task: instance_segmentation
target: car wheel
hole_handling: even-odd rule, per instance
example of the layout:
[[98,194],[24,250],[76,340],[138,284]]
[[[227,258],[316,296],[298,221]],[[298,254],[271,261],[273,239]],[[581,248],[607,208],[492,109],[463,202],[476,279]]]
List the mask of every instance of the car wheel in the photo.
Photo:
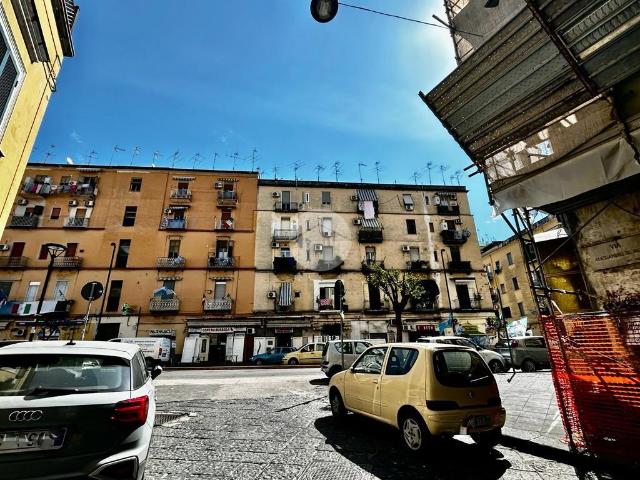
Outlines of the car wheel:
[[330,403],[332,415],[335,417],[344,417],[347,413],[347,411],[342,400],[340,393],[335,389],[330,392]]
[[298,359],[294,358],[291,358],[288,362],[289,365],[298,365],[299,363]]
[[256,360],[255,364],[258,366],[259,366],[263,365],[263,361],[261,359],[257,359],[259,360]]
[[496,446],[500,443],[502,433],[500,427],[491,431],[471,434],[472,439],[474,440],[477,445],[484,449],[490,450]]
[[495,373],[502,373],[504,370],[503,364],[498,360],[494,359],[489,362],[489,366],[492,372]]
[[431,437],[430,433],[423,419],[418,414],[412,413],[403,417],[400,423],[400,431],[404,446],[411,452],[417,453],[424,450]]
[[524,372],[535,372],[537,368],[535,362],[529,359],[527,359],[522,362],[521,366],[521,370]]
[[333,366],[328,372],[328,378],[332,378],[333,376],[343,370],[338,366]]

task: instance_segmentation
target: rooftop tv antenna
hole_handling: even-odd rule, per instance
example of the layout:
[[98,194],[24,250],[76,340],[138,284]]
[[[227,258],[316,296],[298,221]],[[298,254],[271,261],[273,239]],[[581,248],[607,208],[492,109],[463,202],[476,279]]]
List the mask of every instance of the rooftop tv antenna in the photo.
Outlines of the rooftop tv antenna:
[[272,168],[274,175],[274,180],[277,180],[277,176],[278,168],[277,164],[274,164],[273,169]]
[[320,179],[320,172],[324,171],[325,169],[325,167],[320,164],[317,164],[315,167],[316,172],[317,176],[317,180],[319,183]]
[[294,179],[297,183],[298,178],[297,177],[297,172],[304,164],[301,162],[298,161],[293,163],[290,166],[293,168],[294,172]]
[[92,161],[93,160],[97,159],[99,153],[94,150],[91,150],[87,157],[87,164],[90,165]]
[[333,163],[332,167],[335,177],[337,183],[339,175],[341,172],[342,174],[341,164],[339,161],[337,161]]
[[126,151],[127,150],[121,147],[120,148],[117,144],[113,147],[113,151],[110,158],[109,163],[108,165],[111,166],[113,161],[114,157],[117,153]]
[[219,155],[217,152],[214,152],[213,160],[212,165],[212,170],[215,170],[215,167],[216,161]]
[[133,152],[130,163],[130,166],[132,166],[134,162],[135,158],[135,157],[139,155],[141,151],[139,146],[135,146],[133,150]]
[[159,157],[163,155],[158,151],[155,151],[153,154],[153,158],[151,166],[155,169],[156,165],[158,162]]
[[431,185],[433,184],[432,179],[431,171],[433,167],[433,163],[434,162],[430,161],[428,163],[427,161],[426,168],[428,172],[429,182],[430,186]]
[[253,172],[255,167],[255,163],[257,159],[256,157],[257,151],[258,150],[254,148],[252,151],[251,158],[251,171]]
[[49,158],[50,157],[54,155],[55,154],[51,151],[54,149],[55,149],[55,145],[51,144],[49,150],[45,153],[43,161],[44,164],[46,164]]
[[410,178],[413,178],[415,184],[417,185],[418,183],[418,179],[421,178],[422,174],[420,172],[416,171],[415,170],[411,176],[410,174]]
[[380,161],[376,161],[375,164],[375,168],[378,185],[380,182],[380,173],[382,169],[381,169],[380,165]]
[[462,175],[462,171],[460,170],[456,170],[456,173],[455,171],[454,175],[457,181],[457,184],[460,185],[460,179]]
[[180,154],[179,150],[175,150],[177,151],[170,157],[171,161],[171,168],[174,168],[176,160],[177,160]]
[[236,152],[232,155],[227,155],[228,157],[233,158],[233,161],[232,170],[235,171],[236,165],[238,158],[239,154]]
[[192,169],[195,169],[195,167],[200,161],[202,157],[202,155],[198,152],[193,155],[192,160],[193,160]]
[[448,168],[449,167],[445,165],[441,165],[439,166],[442,176],[444,186],[445,184],[446,186],[446,181],[444,173]]
[[368,166],[360,161],[358,164],[359,175],[360,183],[363,183],[362,176],[361,167],[364,166]]

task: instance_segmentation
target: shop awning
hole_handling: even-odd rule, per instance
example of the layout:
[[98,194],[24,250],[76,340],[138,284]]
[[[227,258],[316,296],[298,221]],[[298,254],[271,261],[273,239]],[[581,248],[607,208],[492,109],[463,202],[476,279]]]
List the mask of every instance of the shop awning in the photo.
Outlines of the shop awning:
[[169,205],[171,206],[167,207],[173,211],[177,211],[186,210],[190,208],[190,206],[188,205]]
[[363,202],[368,201],[377,202],[378,200],[377,194],[374,190],[362,189],[357,189],[357,197],[359,202]]
[[292,305],[292,286],[290,282],[286,282],[281,284],[279,298],[278,305],[282,307],[288,307]]
[[379,221],[378,218],[371,218],[367,219],[365,218],[361,218],[361,228],[364,229],[368,229],[381,230],[382,226]]

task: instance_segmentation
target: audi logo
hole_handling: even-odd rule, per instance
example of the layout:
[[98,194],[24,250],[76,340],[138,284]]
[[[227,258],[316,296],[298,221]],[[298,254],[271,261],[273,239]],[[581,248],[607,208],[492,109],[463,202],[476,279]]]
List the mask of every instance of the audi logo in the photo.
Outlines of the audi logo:
[[40,420],[43,416],[43,410],[17,410],[10,413],[7,419],[12,422],[25,422],[36,421]]

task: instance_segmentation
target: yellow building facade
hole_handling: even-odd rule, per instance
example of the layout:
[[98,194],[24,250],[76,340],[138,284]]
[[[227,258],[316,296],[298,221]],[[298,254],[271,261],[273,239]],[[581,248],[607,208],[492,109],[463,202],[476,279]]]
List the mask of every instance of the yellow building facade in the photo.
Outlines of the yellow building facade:
[[57,89],[56,81],[63,58],[75,55],[71,35],[78,8],[72,0],[2,0],[0,4],[0,237],[12,211],[14,199],[17,193],[50,97]]

